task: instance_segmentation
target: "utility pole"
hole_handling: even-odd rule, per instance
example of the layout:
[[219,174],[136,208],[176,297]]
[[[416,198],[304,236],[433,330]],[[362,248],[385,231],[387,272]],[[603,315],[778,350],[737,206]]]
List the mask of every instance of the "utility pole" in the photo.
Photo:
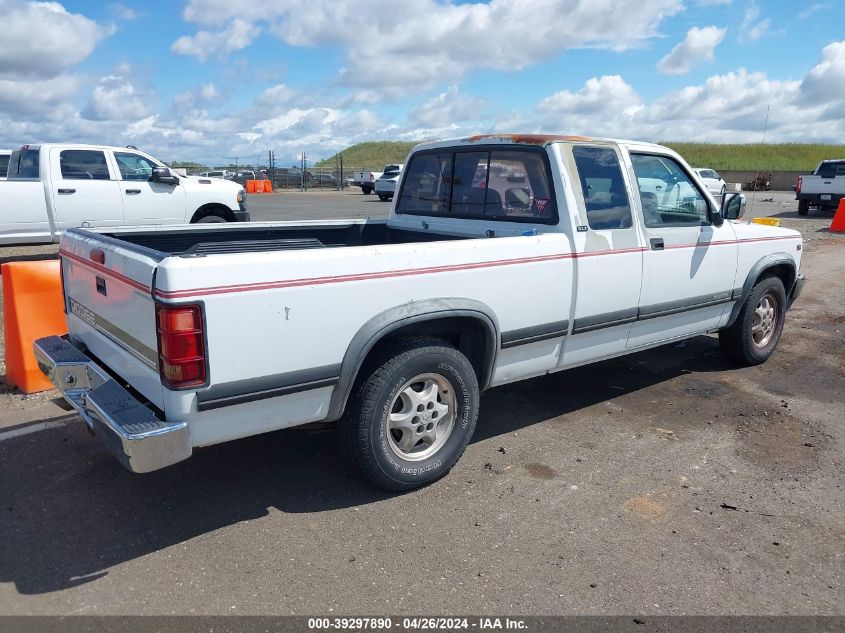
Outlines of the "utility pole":
[[308,157],[304,152],[300,155],[301,163],[301,191],[305,191],[305,174],[307,166],[307,161]]

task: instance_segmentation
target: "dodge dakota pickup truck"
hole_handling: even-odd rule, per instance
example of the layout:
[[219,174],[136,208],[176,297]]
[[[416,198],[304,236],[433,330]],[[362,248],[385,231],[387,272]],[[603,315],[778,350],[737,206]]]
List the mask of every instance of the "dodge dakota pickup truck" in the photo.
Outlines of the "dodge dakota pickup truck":
[[60,250],[69,336],[38,339],[34,348],[41,368],[109,449],[130,470],[144,473],[184,460],[200,447],[317,421],[336,421],[343,451],[352,465],[374,484],[396,492],[419,487],[446,475],[462,454],[477,425],[481,390],[716,331],[722,351],[731,361],[751,366],[771,356],[781,335],[786,311],[802,290],[802,236],[793,230],[738,221],[745,199],[731,192],[719,204],[678,153],[653,144],[553,135],[493,135],[424,143],[411,151],[387,220],[318,221],[99,230],[70,229],[63,234]]
[[11,153],[8,162],[8,178],[0,179],[0,244],[34,244],[58,242],[62,230],[77,227],[103,227],[245,221],[249,219],[244,190],[239,184],[217,179],[180,176],[152,157],[135,149],[89,145],[46,144],[26,145]]
[[822,160],[812,174],[799,176],[795,188],[799,215],[808,215],[811,206],[821,209],[836,210],[840,201],[845,195],[845,159]]

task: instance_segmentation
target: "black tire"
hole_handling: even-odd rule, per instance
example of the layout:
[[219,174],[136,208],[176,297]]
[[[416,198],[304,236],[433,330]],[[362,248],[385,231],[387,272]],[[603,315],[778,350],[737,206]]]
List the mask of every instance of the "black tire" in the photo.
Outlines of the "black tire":
[[809,212],[810,205],[809,200],[798,200],[798,214],[801,216],[807,216]]
[[198,219],[196,223],[224,223],[228,221],[220,216],[211,214],[202,217]]
[[[757,365],[766,361],[774,351],[780,338],[784,323],[786,308],[786,295],[783,283],[777,276],[767,276],[760,279],[751,290],[733,325],[719,332],[719,340],[722,353],[730,360],[737,364],[748,366]],[[752,329],[755,323],[756,310],[764,305],[764,297],[773,303],[774,314],[771,318],[772,329],[768,338],[762,336],[760,341],[756,340]]]
[[378,198],[382,201],[387,201],[389,200],[389,196],[382,194],[378,194]]
[[[479,390],[476,375],[468,359],[459,351],[440,339],[428,338],[400,339],[377,360],[363,369],[349,400],[346,416],[337,425],[341,449],[349,463],[365,478],[378,487],[395,492],[403,492],[427,485],[446,475],[462,455],[474,431],[479,407]],[[419,408],[404,395],[410,390],[424,396],[427,376],[442,381],[445,385],[438,385],[433,397],[441,410],[450,402],[449,417],[441,417],[442,422],[434,422],[437,412]],[[405,431],[389,428],[390,416],[404,416],[410,420],[409,442],[417,442],[406,452],[400,448]],[[439,426],[443,432],[442,437],[427,444],[419,433],[420,428],[433,439]],[[424,385],[419,392],[416,385]]]
[[365,195],[369,195],[371,192],[372,194],[373,189],[372,187],[364,186],[362,188],[362,193]]

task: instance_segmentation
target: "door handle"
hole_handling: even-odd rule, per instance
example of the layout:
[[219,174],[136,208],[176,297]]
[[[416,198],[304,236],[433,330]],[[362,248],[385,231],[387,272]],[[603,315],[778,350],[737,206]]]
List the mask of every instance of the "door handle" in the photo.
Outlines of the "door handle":
[[127,189],[124,191],[128,194],[140,194],[142,190],[138,189]]
[[76,192],[76,189],[72,188],[59,188],[58,190],[58,194],[63,194],[61,195],[68,194],[72,194]]
[[664,250],[664,242],[663,238],[651,238],[650,241],[651,250]]

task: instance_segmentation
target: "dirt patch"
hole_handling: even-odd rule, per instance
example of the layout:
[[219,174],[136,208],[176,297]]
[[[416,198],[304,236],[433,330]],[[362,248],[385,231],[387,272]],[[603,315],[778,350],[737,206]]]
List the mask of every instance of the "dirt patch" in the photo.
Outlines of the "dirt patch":
[[666,514],[666,508],[660,503],[651,498],[644,496],[639,496],[627,500],[623,505],[624,511],[631,516],[639,520],[652,521],[661,519]]
[[553,479],[557,476],[557,472],[552,468],[546,465],[537,463],[531,463],[524,466],[530,476],[536,479],[547,480]]

